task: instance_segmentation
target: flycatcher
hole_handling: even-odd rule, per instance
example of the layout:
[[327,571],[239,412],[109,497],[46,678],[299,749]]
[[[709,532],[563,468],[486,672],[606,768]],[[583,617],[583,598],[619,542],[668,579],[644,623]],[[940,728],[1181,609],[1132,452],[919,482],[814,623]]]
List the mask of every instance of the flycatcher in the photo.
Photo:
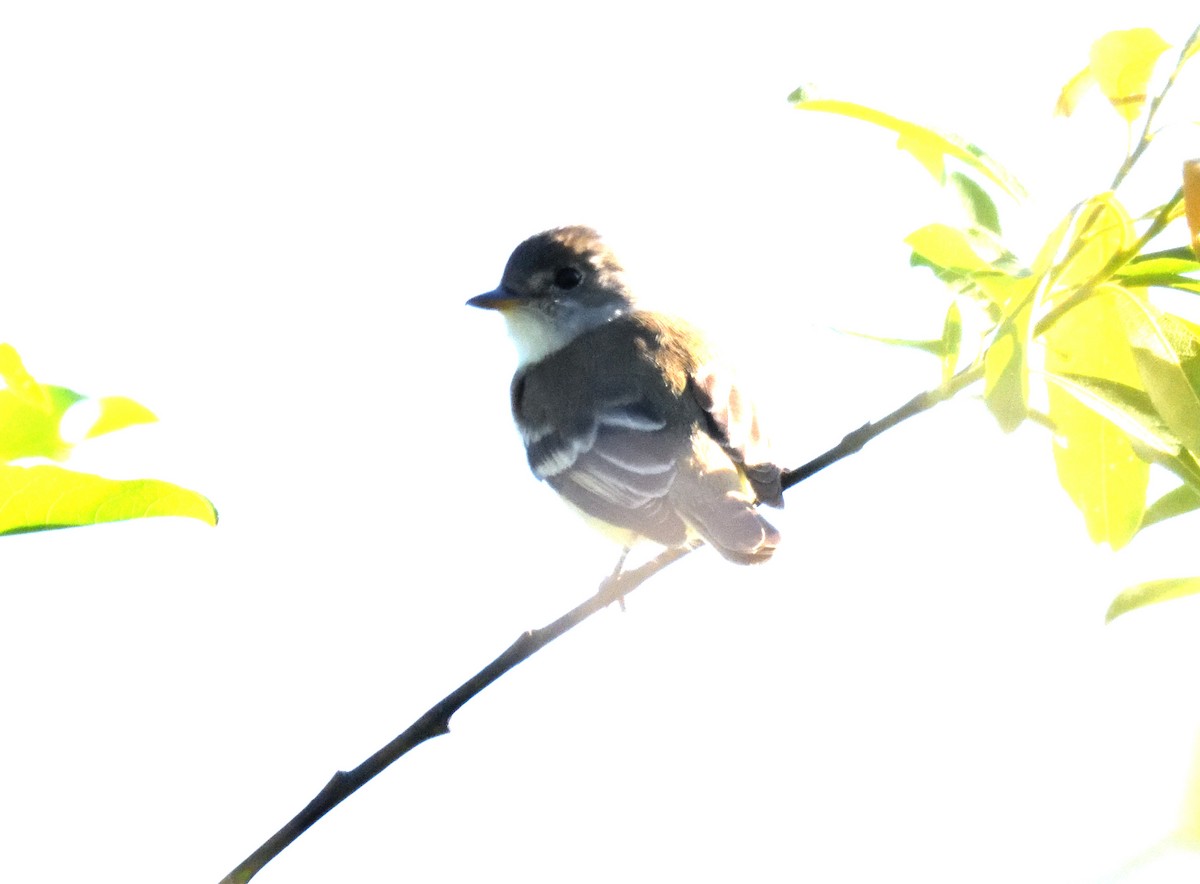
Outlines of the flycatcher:
[[671,548],[702,538],[730,561],[746,564],[766,561],[780,542],[779,532],[756,511],[758,502],[782,507],[781,469],[771,462],[755,409],[694,327],[676,318],[639,308],[626,283],[623,267],[593,229],[572,225],[541,233],[520,244],[507,262],[499,288],[468,300],[468,305],[501,311],[518,351],[518,366],[510,387],[512,413],[534,475],[550,484],[563,498],[628,548],[641,537]]

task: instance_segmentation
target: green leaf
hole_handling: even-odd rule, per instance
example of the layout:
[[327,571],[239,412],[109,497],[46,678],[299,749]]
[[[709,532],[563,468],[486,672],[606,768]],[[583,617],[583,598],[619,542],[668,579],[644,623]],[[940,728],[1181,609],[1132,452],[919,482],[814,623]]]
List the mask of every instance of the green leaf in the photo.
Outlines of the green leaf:
[[38,383],[27,370],[13,347],[0,343],[0,375],[6,386],[0,390],[0,465],[0,501],[0,534],[20,533],[155,516],[171,515],[195,518],[215,525],[217,516],[212,504],[198,493],[158,480],[113,480],[51,466],[19,467],[8,463],[19,458],[65,459],[73,447],[61,437],[64,414],[82,403],[95,413],[85,439],[156,419],[149,410],[127,397],[107,397],[89,401],[69,388]]
[[1167,274],[1157,276],[1148,274],[1137,276],[1133,276],[1123,273],[1114,274],[1113,280],[1119,284],[1129,287],[1151,287],[1168,288],[1200,295],[1200,280],[1182,276]]
[[941,339],[909,339],[879,336],[853,331],[838,329],[840,333],[859,338],[901,348],[914,349],[928,353],[939,358],[944,357],[944,345]]
[[[1161,255],[1154,256],[1140,256],[1132,260],[1113,276],[1115,281],[1129,287],[1149,287],[1154,286],[1171,288],[1200,294],[1200,279],[1185,274],[1200,272],[1200,263],[1193,258]],[[1184,251],[1190,255],[1190,250],[1184,248]]]
[[960,309],[956,301],[950,304],[944,322],[942,341],[942,385],[948,385],[957,367],[959,357],[961,349],[962,331],[962,319]]
[[1200,490],[1188,484],[1184,484],[1165,494],[1147,508],[1143,517],[1141,529],[1144,529],[1159,522],[1182,515],[1200,508]]
[[0,534],[21,533],[156,516],[180,516],[198,519],[213,526],[217,521],[216,509],[207,499],[195,492],[158,480],[113,480],[52,466],[17,467],[0,465]]
[[61,418],[68,408],[84,397],[66,388],[38,384],[34,395],[28,389],[18,394],[12,387],[0,391],[0,463],[24,457],[43,457],[63,461],[68,455],[72,447],[62,439],[59,432]]
[[[44,410],[50,407],[49,399],[42,387],[28,372],[16,351],[11,345],[4,343],[0,345],[0,379],[4,380],[8,394],[20,402],[32,408]],[[0,421],[0,428],[5,425]]]
[[1030,312],[1029,305],[1025,305],[1011,321],[1005,323],[999,334],[988,348],[984,356],[985,384],[984,399],[1003,432],[1012,432],[1028,416],[1028,400],[1029,392],[1026,350]]
[[949,177],[949,184],[953,186],[970,217],[972,222],[997,234],[1001,233],[998,209],[988,193],[973,179],[960,172],[952,172]]
[[1157,462],[1160,457],[1177,457],[1183,449],[1183,445],[1160,418],[1148,395],[1139,389],[1103,379],[1078,375],[1056,374],[1046,373],[1047,380],[1073,396],[1076,400],[1118,427],[1133,440],[1144,458]]
[[1180,66],[1198,53],[1200,53],[1200,27],[1193,33],[1181,56],[1180,62]]
[[1025,190],[1015,178],[980,148],[953,136],[941,133],[863,105],[845,101],[826,99],[801,99],[793,103],[797,109],[827,112],[865,121],[897,133],[897,147],[908,152],[940,183],[945,183],[945,158],[952,157],[966,164],[994,182],[1016,199],[1024,198]]
[[1192,258],[1173,255],[1160,254],[1152,256],[1148,255],[1136,257],[1122,268],[1121,273],[1132,278],[1137,278],[1143,276],[1166,275],[1179,275],[1200,272],[1200,262]]
[[1138,455],[1127,433],[1128,425],[1118,425],[1113,421],[1121,412],[1086,396],[1087,385],[1071,386],[1063,376],[1051,376],[1052,380],[1078,399],[1074,401],[1056,396],[1051,397],[1050,417],[1056,428],[1053,451],[1060,483],[1082,513],[1090,538],[1097,543],[1107,542],[1114,551],[1127,544],[1142,526],[1150,465]]
[[1147,97],[1147,86],[1158,59],[1169,46],[1156,32],[1148,28],[1136,28],[1131,30],[1113,31],[1099,38],[1091,47],[1089,67],[1101,91],[1120,115],[1131,123],[1140,115]]
[[[1194,254],[1188,246],[1180,246],[1174,248],[1139,254],[1131,260],[1130,264],[1135,264],[1163,259],[1181,259],[1200,266],[1200,262],[1196,261]],[[1152,217],[1158,214],[1163,206],[1159,206],[1145,217]]]
[[1082,97],[1091,86],[1095,84],[1095,78],[1089,65],[1078,73],[1061,89],[1055,108],[1055,115],[1066,117],[1072,115]]
[[[1029,291],[1032,280],[1025,271],[1018,275],[1008,272],[980,255],[978,249],[993,245],[968,232],[944,224],[934,223],[921,228],[906,237],[905,242],[921,260],[914,258],[909,262],[915,266],[925,264],[932,267],[941,280],[953,286],[957,281],[975,285],[995,304],[1005,307],[1015,303]],[[1002,259],[1005,255],[1000,251],[996,256]]]
[[86,434],[86,438],[93,438],[131,426],[139,424],[152,423],[157,421],[156,415],[136,401],[125,397],[113,396],[99,399],[100,412],[95,422]]
[[[1200,258],[1200,159],[1192,159],[1184,162],[1183,167],[1183,187],[1184,195],[1183,204],[1188,226],[1190,233],[1190,249],[1195,257]],[[1200,45],[1200,39],[1195,39],[1189,50],[1194,52]],[[1200,33],[1199,27],[1196,33]]]
[[[55,460],[66,460],[73,446],[62,438],[62,420],[67,411],[85,400],[84,396],[68,388],[40,383],[27,371],[15,349],[7,344],[0,344],[0,376],[7,386],[0,390],[0,464],[21,458],[40,457]],[[94,401],[98,416],[84,438],[90,438],[136,424],[156,421],[154,414],[135,401],[124,397],[105,397]]]
[[1150,305],[1146,299],[1129,289],[1109,286],[1120,293],[1120,315],[1135,357],[1142,384],[1167,425],[1189,450],[1200,453],[1200,332],[1182,320],[1159,311]]
[[1096,277],[1108,266],[1115,256],[1131,248],[1136,236],[1132,220],[1125,208],[1112,192],[1105,192],[1086,201],[1075,214],[1075,222],[1069,236],[1068,253],[1061,265],[1055,283],[1055,292],[1068,294],[1081,285],[1097,281]]
[[1106,614],[1106,622],[1111,622],[1118,617],[1133,610],[1169,600],[1176,599],[1200,593],[1200,578],[1196,577],[1163,579],[1146,582],[1126,589],[1113,600]]
[[[1133,437],[1145,432],[1143,412],[1153,411],[1145,394],[1133,386],[1139,381],[1134,358],[1127,343],[1114,291],[1100,291],[1062,316],[1046,334],[1045,368],[1052,383],[1048,391],[1049,416],[1054,426],[1053,453],[1060,483],[1082,513],[1091,539],[1119,549],[1133,537],[1142,525],[1150,465],[1136,452]],[[1172,455],[1179,450],[1177,445],[1170,445]]]

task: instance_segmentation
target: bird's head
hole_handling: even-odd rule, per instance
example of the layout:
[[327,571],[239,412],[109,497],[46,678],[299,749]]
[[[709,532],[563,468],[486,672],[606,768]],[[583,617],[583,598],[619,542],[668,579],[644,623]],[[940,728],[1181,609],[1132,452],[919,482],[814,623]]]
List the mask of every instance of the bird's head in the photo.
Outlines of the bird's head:
[[593,229],[581,225],[556,228],[533,236],[521,243],[510,256],[498,288],[467,301],[470,306],[499,310],[505,317],[522,365],[535,362],[566,345],[580,335],[630,311],[635,302],[625,282],[623,269],[612,252]]

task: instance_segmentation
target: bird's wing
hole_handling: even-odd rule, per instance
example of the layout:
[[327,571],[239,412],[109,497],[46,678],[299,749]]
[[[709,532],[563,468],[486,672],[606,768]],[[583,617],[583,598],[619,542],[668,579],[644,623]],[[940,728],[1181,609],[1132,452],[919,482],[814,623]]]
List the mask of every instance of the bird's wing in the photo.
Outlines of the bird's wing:
[[693,395],[705,415],[708,433],[738,466],[752,486],[759,502],[782,507],[781,468],[773,462],[769,440],[763,433],[755,406],[739,387],[731,371],[716,360],[697,366],[690,379]]
[[686,439],[667,430],[667,419],[646,399],[610,403],[595,412],[594,420],[585,427],[523,430],[530,467],[537,477],[549,483],[564,497],[593,518],[631,530],[667,546],[684,542],[687,527],[667,503],[667,495],[675,478]]

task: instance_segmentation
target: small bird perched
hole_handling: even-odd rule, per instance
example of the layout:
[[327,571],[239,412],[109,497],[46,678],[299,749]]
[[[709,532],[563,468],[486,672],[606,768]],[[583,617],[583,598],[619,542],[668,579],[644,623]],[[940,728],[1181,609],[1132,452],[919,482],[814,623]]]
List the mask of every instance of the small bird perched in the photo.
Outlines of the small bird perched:
[[639,308],[626,284],[622,266],[592,228],[571,225],[540,233],[521,243],[510,256],[497,289],[470,299],[468,305],[501,311],[518,351],[518,366],[511,384],[511,409],[533,473],[627,549],[641,537],[670,548],[682,546],[700,536],[730,561],[746,564],[767,561],[780,541],[779,533],[755,510],[758,502],[782,507],[781,469],[771,461],[753,404],[745,398],[698,331],[679,319]]

